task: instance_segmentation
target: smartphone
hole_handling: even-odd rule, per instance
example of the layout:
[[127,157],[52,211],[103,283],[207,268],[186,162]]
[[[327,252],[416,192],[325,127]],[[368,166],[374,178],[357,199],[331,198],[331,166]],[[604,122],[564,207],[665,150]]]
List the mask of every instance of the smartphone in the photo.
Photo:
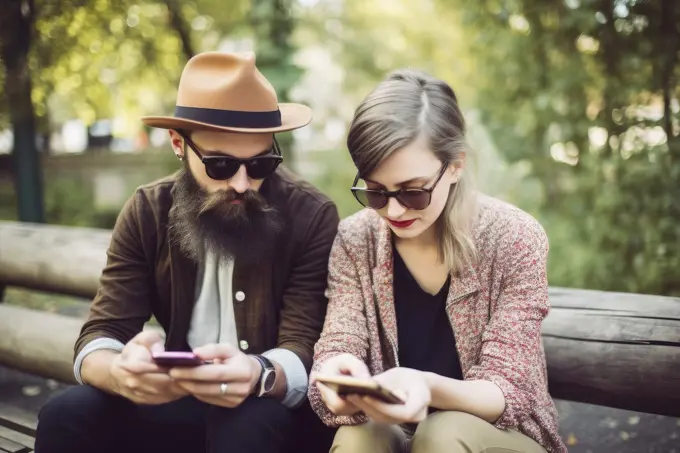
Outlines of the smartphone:
[[152,353],[152,358],[157,365],[164,367],[193,367],[211,363],[211,361],[205,361],[192,352],[176,351],[166,351],[162,352],[158,352]]
[[373,379],[359,378],[348,376],[334,376],[316,375],[315,380],[329,387],[339,395],[344,396],[352,394],[361,395],[367,395],[389,404],[404,404],[405,401],[387,389],[383,387]]

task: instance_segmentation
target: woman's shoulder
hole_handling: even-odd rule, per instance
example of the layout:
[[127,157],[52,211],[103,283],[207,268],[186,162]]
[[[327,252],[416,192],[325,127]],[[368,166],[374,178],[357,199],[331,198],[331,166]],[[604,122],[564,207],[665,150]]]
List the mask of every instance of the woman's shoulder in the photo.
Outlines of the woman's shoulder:
[[479,194],[477,200],[478,214],[474,229],[475,239],[479,247],[486,248],[490,247],[496,249],[500,246],[522,243],[529,246],[533,245],[539,247],[547,244],[548,240],[547,235],[543,227],[535,217],[513,204],[485,194]]
[[338,236],[342,241],[346,247],[351,248],[370,245],[374,243],[383,226],[380,216],[373,210],[365,208],[341,220],[338,229]]

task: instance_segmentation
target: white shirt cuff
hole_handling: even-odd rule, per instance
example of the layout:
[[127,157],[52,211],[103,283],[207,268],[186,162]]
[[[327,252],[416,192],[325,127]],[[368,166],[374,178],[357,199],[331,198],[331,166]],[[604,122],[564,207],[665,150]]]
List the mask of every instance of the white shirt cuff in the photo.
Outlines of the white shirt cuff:
[[84,358],[89,354],[97,350],[112,350],[120,353],[124,349],[124,344],[117,340],[111,338],[101,337],[103,338],[98,338],[86,344],[85,346],[78,355],[74,363],[74,375],[77,382],[82,385],[85,384],[81,376],[81,369]]
[[277,348],[264,352],[263,355],[269,359],[278,363],[282,369],[286,377],[287,383],[287,390],[284,398],[282,404],[290,408],[297,408],[303,403],[307,396],[308,380],[308,375],[303,363],[295,353],[287,349]]

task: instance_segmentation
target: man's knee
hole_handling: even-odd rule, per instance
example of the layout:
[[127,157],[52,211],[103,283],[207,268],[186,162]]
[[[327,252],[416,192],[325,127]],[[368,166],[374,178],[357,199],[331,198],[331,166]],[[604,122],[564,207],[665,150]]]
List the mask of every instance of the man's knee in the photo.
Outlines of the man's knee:
[[482,451],[483,447],[479,441],[479,432],[482,424],[489,424],[485,421],[468,413],[452,411],[445,411],[432,414],[419,424],[412,440],[412,453],[475,452]]
[[292,426],[293,422],[293,412],[288,408],[272,398],[258,398],[252,397],[247,399],[240,405],[235,408],[229,408],[217,406],[212,407],[209,415],[211,424],[231,424],[235,423],[242,425],[265,426],[269,428],[288,426]]
[[352,426],[343,426],[339,428],[335,436],[331,450],[331,453],[400,453],[404,451],[405,441],[405,436],[398,426],[381,424],[369,422],[364,424]]
[[39,412],[36,439],[36,451],[40,453],[69,451],[74,452],[87,450],[96,439],[106,442],[114,437],[111,428],[115,419],[120,416],[120,409],[126,404],[126,400],[106,393],[90,386],[74,386],[48,401]]
[[236,451],[244,450],[257,451],[283,451],[290,439],[294,424],[293,411],[272,398],[258,398],[252,397],[247,399],[239,406],[235,408],[212,407],[209,414],[207,432],[209,447],[209,451],[227,451],[223,449],[230,446]]
[[113,396],[93,387],[85,385],[86,386],[75,386],[70,388],[49,400],[41,409],[38,416],[38,428],[44,427],[50,425],[63,425],[73,421],[92,420],[104,417],[113,417],[112,412],[116,410],[120,405],[125,404],[122,398]]

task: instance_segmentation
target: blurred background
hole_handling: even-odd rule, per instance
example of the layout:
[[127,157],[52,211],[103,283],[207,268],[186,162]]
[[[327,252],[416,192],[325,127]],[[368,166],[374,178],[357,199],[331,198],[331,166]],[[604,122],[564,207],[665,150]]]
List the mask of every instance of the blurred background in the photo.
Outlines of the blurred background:
[[[334,198],[343,217],[360,209],[348,191],[355,173],[344,144],[348,123],[359,101],[390,71],[405,66],[421,68],[449,82],[456,92],[468,123],[468,140],[475,153],[478,184],[483,191],[519,206],[539,219],[550,237],[549,282],[554,286],[680,296],[680,16],[679,0],[73,0],[3,0],[0,23],[0,219],[111,229],[124,202],[139,185],[175,171],[180,165],[169,148],[166,131],[143,128],[140,116],[173,113],[177,84],[187,58],[206,50],[255,50],[258,67],[275,86],[280,100],[306,103],[315,110],[312,125],[281,137],[287,165]],[[49,310],[70,310],[68,300],[8,288],[8,302]],[[629,441],[614,428],[616,442]]]

